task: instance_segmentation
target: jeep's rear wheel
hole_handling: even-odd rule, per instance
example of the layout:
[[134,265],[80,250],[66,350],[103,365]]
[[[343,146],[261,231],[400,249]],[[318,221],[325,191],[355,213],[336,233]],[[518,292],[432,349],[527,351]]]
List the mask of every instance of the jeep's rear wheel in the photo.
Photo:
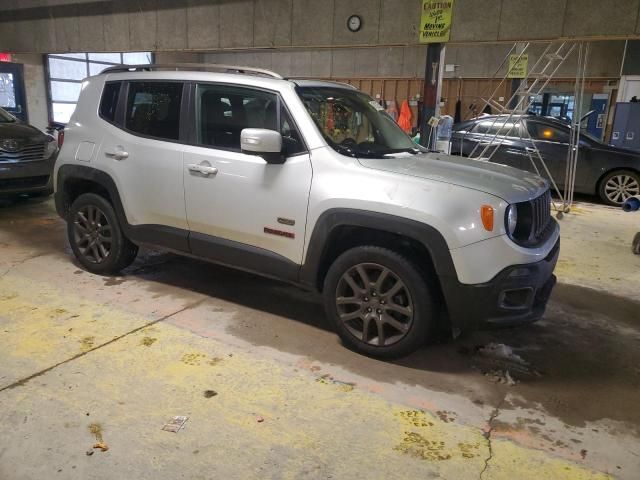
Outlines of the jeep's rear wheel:
[[111,204],[101,196],[91,193],[80,195],[74,202],[71,207],[67,224],[68,237],[72,249],[79,262],[90,272],[100,274],[111,274],[116,273],[130,265],[137,255],[138,247],[129,240],[123,233]]
[[425,343],[430,327],[434,323],[436,310],[433,304],[431,290],[420,271],[405,257],[388,249],[371,246],[362,246],[346,251],[331,266],[326,276],[324,286],[325,308],[345,344],[362,353],[375,357],[392,358],[402,356],[412,352]]

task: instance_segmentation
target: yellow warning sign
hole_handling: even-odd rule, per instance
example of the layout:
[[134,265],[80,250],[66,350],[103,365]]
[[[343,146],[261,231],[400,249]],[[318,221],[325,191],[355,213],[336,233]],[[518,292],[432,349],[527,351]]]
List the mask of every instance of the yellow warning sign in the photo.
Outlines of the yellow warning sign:
[[422,6],[419,39],[420,43],[437,43],[449,41],[452,17],[452,11],[454,0],[422,0]]
[[509,69],[507,74],[507,78],[515,79],[522,78],[526,78],[527,74],[528,64],[528,54],[511,54],[509,60]]

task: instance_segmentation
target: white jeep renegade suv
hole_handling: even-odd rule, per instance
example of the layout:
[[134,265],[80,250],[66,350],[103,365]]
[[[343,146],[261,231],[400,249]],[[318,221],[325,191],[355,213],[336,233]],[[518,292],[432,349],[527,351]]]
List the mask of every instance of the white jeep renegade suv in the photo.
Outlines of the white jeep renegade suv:
[[327,314],[346,345],[366,354],[387,358],[407,354],[424,343],[436,325],[445,325],[454,336],[479,324],[512,324],[540,319],[556,279],[552,274],[559,252],[559,227],[550,214],[548,183],[537,176],[505,166],[429,152],[413,143],[373,99],[349,86],[330,82],[287,80],[272,72],[241,67],[213,66],[142,66],[114,67],[84,81],[79,101],[65,132],[65,142],[55,166],[56,209],[67,222],[70,245],[79,262],[90,272],[110,275],[130,265],[142,243],[287,281],[323,292]]

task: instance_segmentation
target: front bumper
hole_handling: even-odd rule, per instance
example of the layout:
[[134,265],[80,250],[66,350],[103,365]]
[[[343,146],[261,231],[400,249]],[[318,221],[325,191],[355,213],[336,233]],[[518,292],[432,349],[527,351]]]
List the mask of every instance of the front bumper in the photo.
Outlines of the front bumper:
[[14,162],[0,163],[0,196],[5,195],[11,195],[23,193],[33,193],[52,189],[52,175],[55,162],[55,155],[50,158],[45,160],[22,162]]
[[456,335],[461,330],[472,330],[482,326],[508,326],[536,321],[542,317],[556,280],[553,274],[559,255],[560,243],[559,238],[553,248],[543,260],[534,263],[507,267],[487,283],[471,285],[460,283],[457,279],[449,277],[440,277],[450,320]]

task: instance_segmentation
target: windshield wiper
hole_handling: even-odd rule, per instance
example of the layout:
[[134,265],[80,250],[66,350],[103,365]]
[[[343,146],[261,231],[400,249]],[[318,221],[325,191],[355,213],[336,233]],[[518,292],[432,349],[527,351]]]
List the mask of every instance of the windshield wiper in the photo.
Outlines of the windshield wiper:
[[370,149],[362,149],[355,145],[354,146],[355,148],[333,142],[333,147],[340,153],[344,155],[356,158],[383,158],[383,154],[379,152],[374,151]]
[[333,142],[332,143],[332,147],[340,153],[347,156],[353,157],[357,157],[359,155],[352,148]]
[[333,148],[343,155],[359,158],[373,158],[382,159],[389,155],[400,153],[408,153],[417,154],[423,152],[418,148],[412,147],[396,149],[382,149],[380,150],[368,148],[362,148],[356,145],[352,147],[332,142]]
[[406,148],[396,149],[391,149],[382,154],[383,156],[392,155],[398,153],[409,153],[416,154],[423,153],[421,150],[415,147],[410,147]]

